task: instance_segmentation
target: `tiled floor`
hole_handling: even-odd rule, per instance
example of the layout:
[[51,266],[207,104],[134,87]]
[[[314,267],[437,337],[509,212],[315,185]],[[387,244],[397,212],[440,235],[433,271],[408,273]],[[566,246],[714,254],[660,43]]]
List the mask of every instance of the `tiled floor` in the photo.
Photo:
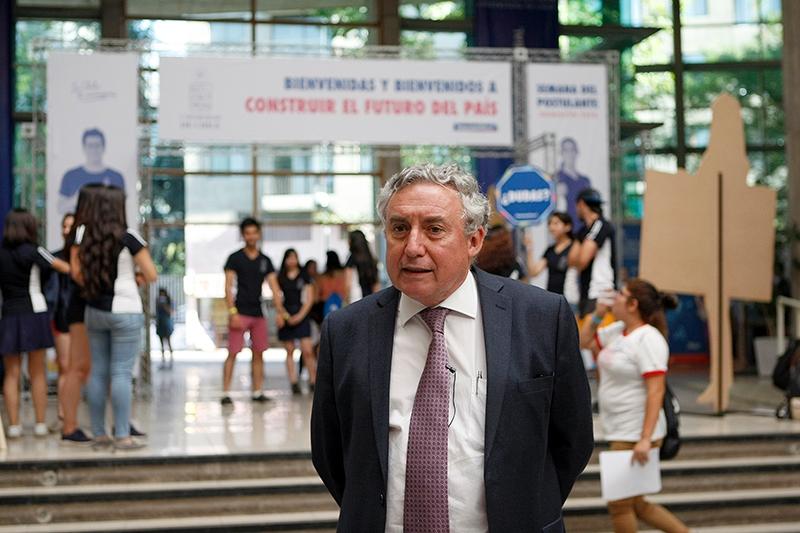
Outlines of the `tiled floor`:
[[[282,360],[284,352],[277,350],[268,353],[266,367],[266,393],[274,400],[265,405],[253,403],[249,397],[249,361],[243,356],[236,366],[233,390],[234,406],[225,408],[219,404],[223,353],[205,354],[186,352],[178,354],[174,368],[167,370],[158,370],[158,356],[154,356],[152,397],[136,399],[133,417],[139,428],[148,433],[148,447],[131,452],[95,451],[90,448],[63,447],[55,435],[45,438],[34,438],[32,434],[33,414],[30,400],[24,401],[22,413],[26,436],[21,439],[8,442],[8,450],[0,452],[0,460],[29,460],[97,457],[114,453],[130,455],[157,456],[252,453],[302,451],[309,449],[309,423],[311,404],[310,395],[293,396],[289,389]],[[782,432],[800,433],[800,421],[780,421],[771,416],[771,410],[780,398],[780,393],[772,389],[768,380],[754,378],[738,378],[734,392],[734,408],[749,411],[754,407],[759,409],[758,414],[738,413],[720,417],[686,414],[682,415],[681,426],[683,435],[721,435]],[[693,411],[695,394],[703,387],[704,375],[678,373],[670,378],[686,411]],[[88,414],[83,404],[79,418],[88,430]],[[48,414],[48,422],[55,420],[55,403],[52,399]]]

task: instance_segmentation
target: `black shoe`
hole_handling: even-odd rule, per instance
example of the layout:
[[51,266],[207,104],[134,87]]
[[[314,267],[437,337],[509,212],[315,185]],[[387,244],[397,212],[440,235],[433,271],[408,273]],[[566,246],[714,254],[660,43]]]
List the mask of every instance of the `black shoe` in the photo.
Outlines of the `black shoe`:
[[265,403],[271,401],[271,398],[270,398],[266,396],[262,393],[252,397],[252,401],[260,403]]
[[[139,437],[146,438],[147,434],[140,431],[131,424],[130,423],[129,430],[129,436],[134,437]],[[115,429],[112,429],[112,437],[116,437],[115,433]]]
[[298,383],[292,383],[291,386],[292,393],[295,395],[300,395],[301,393],[302,392]]
[[233,404],[233,402],[231,398],[228,396],[226,395],[222,397],[220,401],[223,406],[229,406]]
[[69,434],[61,436],[61,443],[65,444],[83,446],[89,446],[93,444],[93,440],[86,435],[80,428],[79,428]]

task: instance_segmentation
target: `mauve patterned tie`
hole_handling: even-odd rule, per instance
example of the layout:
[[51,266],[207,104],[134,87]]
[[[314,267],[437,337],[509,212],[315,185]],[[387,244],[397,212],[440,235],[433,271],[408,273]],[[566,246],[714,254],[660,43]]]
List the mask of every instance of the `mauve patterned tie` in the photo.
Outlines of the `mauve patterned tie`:
[[446,367],[448,356],[444,332],[444,325],[448,310],[440,307],[424,309],[419,314],[434,334],[429,347],[426,364],[419,382],[411,415],[407,453],[404,513],[404,533],[449,533],[448,486],[448,448],[449,372]]

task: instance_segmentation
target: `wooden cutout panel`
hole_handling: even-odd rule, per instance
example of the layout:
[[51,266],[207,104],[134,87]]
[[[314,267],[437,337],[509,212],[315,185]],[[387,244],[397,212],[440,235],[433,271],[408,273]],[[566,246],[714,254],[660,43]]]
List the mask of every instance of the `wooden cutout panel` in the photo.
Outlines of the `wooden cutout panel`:
[[708,317],[710,348],[710,378],[708,387],[699,398],[700,402],[711,404],[717,413],[728,409],[730,387],[733,382],[732,346],[729,307],[731,299],[768,302],[771,298],[774,252],[774,220],[776,205],[776,192],[768,187],[748,187],[746,179],[749,170],[740,105],[734,97],[724,93],[713,102],[710,141],[697,173],[693,176],[681,168],[675,175],[647,170],[640,252],[640,276],[656,284],[659,289],[703,296]]

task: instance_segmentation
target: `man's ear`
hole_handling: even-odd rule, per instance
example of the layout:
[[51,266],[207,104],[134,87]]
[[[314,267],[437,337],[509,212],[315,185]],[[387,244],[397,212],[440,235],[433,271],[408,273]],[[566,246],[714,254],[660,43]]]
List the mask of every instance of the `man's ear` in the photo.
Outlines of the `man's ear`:
[[474,259],[477,256],[481,249],[486,235],[486,229],[481,226],[474,232],[471,235],[467,236],[469,257]]

